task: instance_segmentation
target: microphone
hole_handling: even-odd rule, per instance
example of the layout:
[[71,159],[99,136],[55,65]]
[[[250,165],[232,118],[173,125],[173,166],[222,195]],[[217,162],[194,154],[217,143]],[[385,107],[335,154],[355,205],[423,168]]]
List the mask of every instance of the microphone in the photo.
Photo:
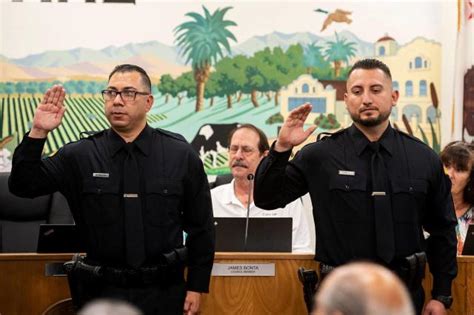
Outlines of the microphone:
[[244,245],[244,251],[247,251],[247,243],[248,235],[249,219],[250,207],[251,195],[253,192],[253,184],[254,176],[253,174],[249,174],[247,175],[247,179],[249,182],[248,201],[247,205],[246,224],[245,228]]

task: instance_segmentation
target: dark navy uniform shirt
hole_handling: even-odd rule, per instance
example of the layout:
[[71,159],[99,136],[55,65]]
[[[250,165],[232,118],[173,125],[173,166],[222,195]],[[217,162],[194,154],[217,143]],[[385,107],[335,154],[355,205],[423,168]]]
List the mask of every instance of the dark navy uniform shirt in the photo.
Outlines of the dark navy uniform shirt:
[[[89,259],[110,266],[125,266],[125,237],[122,178],[125,157],[124,140],[112,130],[108,129],[92,136],[64,146],[52,157],[41,160],[41,153],[46,139],[35,139],[25,136],[22,142],[15,151],[9,185],[12,192],[20,196],[33,197],[58,191],[62,192],[67,199],[75,220],[86,246]],[[188,290],[203,292],[207,292],[214,255],[214,231],[211,201],[208,182],[201,161],[195,152],[182,136],[147,126],[134,141],[138,149],[135,153],[140,171],[140,196],[142,205],[145,239],[146,258],[145,265],[152,265],[160,260],[161,254],[183,245],[183,229],[188,235],[186,242],[189,252],[188,274],[187,279]]]
[[[368,259],[377,261],[375,238],[374,211],[371,194],[370,155],[369,140],[353,125],[348,128],[318,142],[307,145],[289,162],[290,152],[278,152],[271,150],[269,156],[262,161],[258,168],[255,180],[254,200],[257,206],[267,209],[281,207],[307,192],[311,194],[316,231],[316,260],[335,266],[357,259]],[[444,174],[442,164],[435,152],[418,140],[396,130],[389,126],[380,139],[381,151],[388,173],[392,206],[395,241],[395,257],[401,258],[423,250],[427,252],[430,269],[434,277],[434,294],[450,295],[452,279],[457,275],[455,230],[456,222],[450,190],[451,185],[448,177]],[[431,235],[427,242],[423,235],[423,228]]]

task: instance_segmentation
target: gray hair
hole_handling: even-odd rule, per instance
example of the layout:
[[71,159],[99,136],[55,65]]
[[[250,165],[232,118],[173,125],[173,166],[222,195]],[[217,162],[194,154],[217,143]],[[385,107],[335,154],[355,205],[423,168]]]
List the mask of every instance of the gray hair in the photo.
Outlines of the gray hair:
[[353,263],[337,268],[327,276],[316,296],[316,306],[318,310],[323,310],[324,314],[341,313],[345,315],[414,315],[415,313],[411,299],[406,288],[398,277],[393,273],[382,266],[371,263]]
[[87,304],[79,311],[78,315],[144,315],[141,311],[127,302],[118,300],[110,299],[98,299],[91,302]]

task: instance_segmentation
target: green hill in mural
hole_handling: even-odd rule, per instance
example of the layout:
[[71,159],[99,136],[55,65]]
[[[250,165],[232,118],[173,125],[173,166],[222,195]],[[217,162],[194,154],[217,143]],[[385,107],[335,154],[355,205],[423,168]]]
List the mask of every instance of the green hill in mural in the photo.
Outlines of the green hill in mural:
[[[255,107],[252,103],[249,95],[244,95],[239,102],[235,101],[232,108],[227,108],[227,101],[226,97],[215,97],[212,103],[212,99],[206,99],[204,109],[199,112],[195,112],[195,98],[184,99],[179,106],[177,98],[172,99],[165,105],[165,96],[155,96],[155,106],[151,109],[151,114],[161,114],[168,117],[150,125],[161,128],[182,134],[190,143],[203,125],[212,124],[251,123],[258,126],[266,133],[269,138],[276,137],[278,129],[281,123],[268,124],[267,121],[270,117],[280,113],[280,107],[274,105],[274,100],[262,95],[258,97],[259,107]],[[211,156],[202,157],[206,173],[211,175],[215,175],[229,172],[227,164],[228,160],[227,152],[218,152],[215,163],[213,163]]]
[[214,99],[213,106],[209,105],[211,99],[206,99],[204,110],[200,112],[195,112],[195,98],[190,98],[182,101],[181,105],[177,106],[177,101],[175,98],[167,104],[163,103],[165,98],[161,96],[155,98],[155,106],[151,109],[151,114],[164,114],[167,118],[151,124],[153,127],[157,127],[180,133],[190,142],[194,137],[202,125],[216,123],[222,124],[231,123],[251,123],[257,125],[270,137],[275,137],[277,133],[277,124],[265,124],[265,121],[271,116],[280,112],[280,107],[274,105],[273,101],[264,96],[259,96],[259,102],[262,106],[254,107],[250,99],[250,95],[242,96],[241,102],[236,102],[232,108],[227,109],[227,101],[225,97]]
[[[240,102],[236,101],[231,109],[227,109],[227,99],[216,97],[210,107],[211,99],[206,99],[203,111],[195,113],[195,98],[184,99],[179,106],[177,99],[172,99],[165,105],[165,96],[155,95],[155,104],[148,115],[148,123],[153,127],[157,127],[180,133],[190,142],[196,135],[200,127],[206,124],[218,123],[222,124],[229,123],[252,123],[260,126],[270,138],[275,137],[280,123],[270,124],[266,122],[270,117],[280,113],[280,107],[276,107],[271,99],[262,95],[258,97],[260,107],[254,107],[248,95],[241,98]],[[110,127],[103,113],[103,102],[99,96],[75,96],[66,98],[65,104],[68,108],[61,126],[50,134],[45,146],[44,155],[51,155],[65,144],[80,139],[82,133],[88,131],[98,131]],[[30,128],[36,106],[41,102],[41,98],[24,94],[20,96],[0,97],[0,139],[13,135],[16,142],[20,142],[23,136]],[[210,173],[218,173],[227,172],[227,153],[218,153],[216,165],[212,165],[212,161],[209,156],[203,159],[206,170]]]
[[[209,106],[210,100],[206,100],[204,110],[198,113],[194,112],[195,98],[184,99],[180,106],[175,98],[164,105],[164,97],[157,95],[155,99],[155,104],[148,116],[148,121],[151,126],[161,128],[180,133],[189,141],[193,139],[200,127],[205,124],[214,123],[252,123],[258,125],[271,137],[275,137],[277,132],[277,124],[270,125],[264,123],[268,118],[280,111],[280,107],[275,107],[272,101],[263,96],[259,97],[260,107],[256,108],[252,104],[249,97],[245,96],[231,109],[227,108],[226,98],[215,98],[213,106]],[[63,123],[57,130],[53,131],[48,139],[45,149],[45,154],[51,154],[66,143],[78,140],[83,131],[97,131],[107,129],[109,125],[103,113],[103,101],[97,96],[79,96],[77,97],[68,97],[66,101],[67,111]],[[21,142],[21,137],[30,129],[35,108],[42,99],[29,95],[0,97],[0,139],[10,135],[16,135]]]

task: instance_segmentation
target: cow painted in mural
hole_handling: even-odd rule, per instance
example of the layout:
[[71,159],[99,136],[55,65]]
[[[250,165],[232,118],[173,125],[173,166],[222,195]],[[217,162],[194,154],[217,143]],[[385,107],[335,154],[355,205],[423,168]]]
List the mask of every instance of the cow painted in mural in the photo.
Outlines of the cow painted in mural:
[[218,155],[228,152],[228,136],[231,130],[232,130],[238,126],[237,122],[230,124],[208,124],[201,126],[199,130],[194,138],[191,143],[194,149],[199,153],[201,160],[205,163],[206,159],[210,159],[212,168],[218,167]]

